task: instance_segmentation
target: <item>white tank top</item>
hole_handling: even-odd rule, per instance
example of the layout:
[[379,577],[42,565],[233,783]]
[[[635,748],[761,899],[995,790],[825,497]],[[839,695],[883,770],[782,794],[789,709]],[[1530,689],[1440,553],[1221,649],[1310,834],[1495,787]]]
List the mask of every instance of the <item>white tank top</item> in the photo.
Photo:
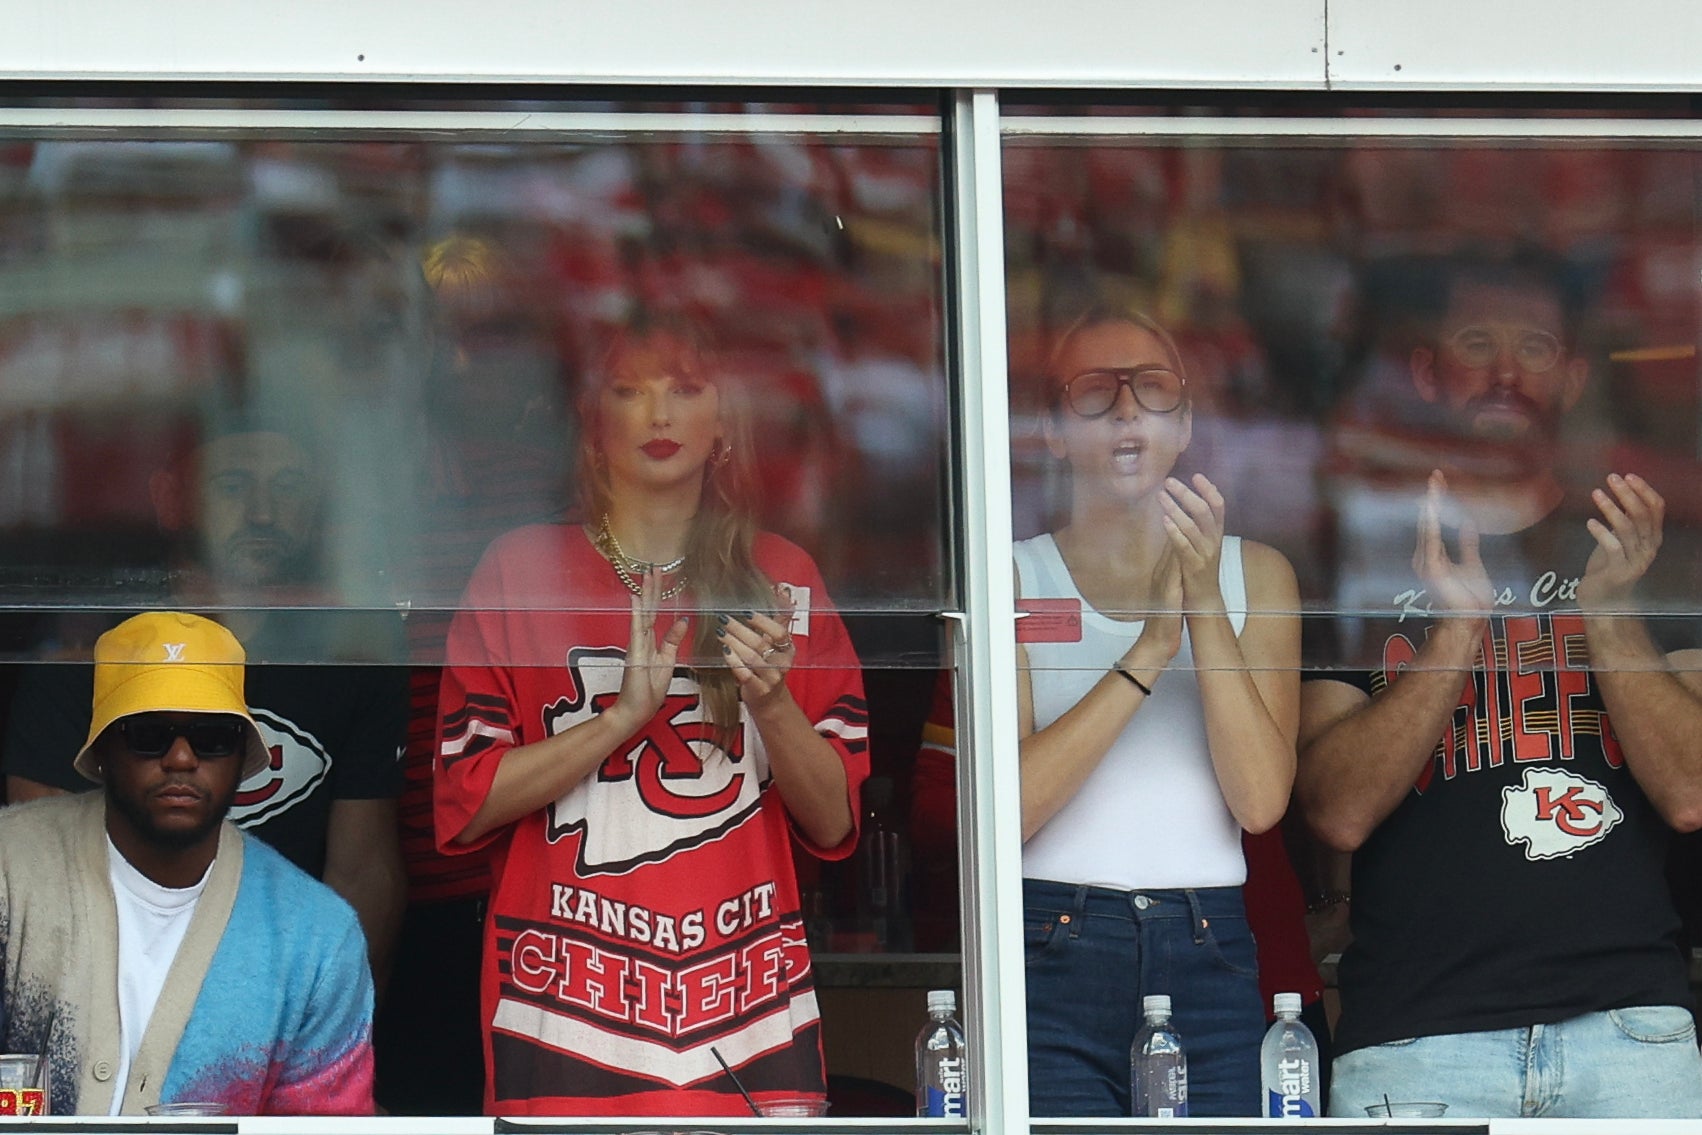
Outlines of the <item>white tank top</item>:
[[[1185,628],[1179,651],[1136,713],[1074,797],[1024,845],[1024,877],[1129,890],[1239,886],[1246,878],[1240,828],[1225,803],[1210,760],[1200,690]],[[1078,592],[1051,534],[1016,543],[1014,553],[1023,598],[1069,598],[1082,604],[1082,637],[1079,643],[1026,643],[1036,730],[1046,727],[1077,703],[1138,638],[1144,623],[1113,620],[1088,605]],[[1220,587],[1233,631],[1239,637],[1246,618],[1246,591],[1240,538],[1224,537],[1220,565]]]

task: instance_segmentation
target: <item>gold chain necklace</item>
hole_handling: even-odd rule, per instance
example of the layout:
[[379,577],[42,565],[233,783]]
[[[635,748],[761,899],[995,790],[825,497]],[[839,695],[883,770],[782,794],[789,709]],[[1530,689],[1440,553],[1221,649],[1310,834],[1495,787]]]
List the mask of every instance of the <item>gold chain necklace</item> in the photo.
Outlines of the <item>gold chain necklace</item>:
[[[626,554],[611,530],[608,513],[603,513],[594,543],[598,550],[611,564],[622,583],[635,595],[642,595],[641,577],[652,571],[665,575],[679,572],[686,562],[686,556],[682,555],[667,563],[658,563],[637,559]],[[661,600],[670,600],[682,593],[690,580],[682,573],[676,582],[662,593]]]

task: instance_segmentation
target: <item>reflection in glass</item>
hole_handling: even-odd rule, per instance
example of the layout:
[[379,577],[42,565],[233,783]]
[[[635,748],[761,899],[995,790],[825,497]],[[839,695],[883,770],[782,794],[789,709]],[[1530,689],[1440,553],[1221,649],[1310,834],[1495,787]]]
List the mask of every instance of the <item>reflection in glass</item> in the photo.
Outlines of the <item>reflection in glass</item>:
[[[1325,915],[1351,891],[1352,935],[1338,972],[1342,1009],[1332,1110],[1356,1115],[1412,1084],[1433,1085],[1446,1064],[1449,1115],[1519,1115],[1522,1085],[1481,1075],[1498,1057],[1466,1042],[1542,1021],[1570,1046],[1685,1022],[1686,958],[1675,946],[1671,875],[1691,933],[1700,920],[1694,840],[1672,843],[1698,816],[1691,754],[1702,716],[1687,686],[1697,665],[1698,417],[1695,155],[1679,150],[1473,141],[1420,145],[1346,137],[1334,142],[1008,144],[1013,368],[1044,374],[1053,330],[1081,294],[1109,289],[1162,316],[1188,365],[1196,422],[1188,460],[1222,490],[1229,515],[1291,557],[1309,613],[1294,832],[1307,825],[1328,851],[1353,850],[1352,874],[1311,851],[1299,859]],[[1637,1079],[1673,1084],[1660,1100],[1567,1076],[1548,1114],[1629,1115],[1702,1113],[1694,1055],[1683,1045],[1668,1079],[1648,1045],[1638,1046]],[[1073,490],[1048,463],[1055,450],[1044,406],[1023,405],[1016,438],[1019,530],[1046,531]],[[1562,912],[1571,896],[1589,893],[1594,908],[1585,932]],[[1340,919],[1316,945],[1340,948]]]
[[[9,148],[0,199],[0,469],[0,519],[12,550],[0,578],[7,599],[25,609],[146,601],[171,570],[173,531],[162,527],[147,486],[158,469],[233,412],[282,428],[311,445],[322,491],[317,587],[302,605],[403,608],[430,625],[410,636],[413,657],[432,658],[477,553],[503,529],[571,512],[577,380],[601,336],[640,306],[675,306],[714,321],[728,365],[744,373],[754,394],[756,455],[764,521],[812,549],[849,611],[930,610],[945,599],[944,395],[937,246],[937,147],[928,135],[823,141],[802,133],[756,139],[736,134],[565,143],[25,142]],[[874,623],[870,654],[935,666],[938,645]],[[83,641],[58,642],[31,617],[18,622],[16,652],[79,654]]]

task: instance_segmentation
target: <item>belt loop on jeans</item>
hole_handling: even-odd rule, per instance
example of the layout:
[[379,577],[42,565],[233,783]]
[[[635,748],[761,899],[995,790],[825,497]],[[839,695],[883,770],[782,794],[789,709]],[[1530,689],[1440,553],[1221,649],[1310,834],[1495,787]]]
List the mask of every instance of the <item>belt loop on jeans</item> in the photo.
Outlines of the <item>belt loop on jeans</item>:
[[1192,925],[1195,945],[1200,945],[1205,942],[1208,930],[1208,923],[1203,913],[1197,892],[1193,889],[1185,889],[1184,893],[1188,903]]
[[1072,903],[1072,916],[1070,920],[1070,938],[1075,939],[1079,937],[1083,928],[1090,889],[1087,884],[1077,884]]

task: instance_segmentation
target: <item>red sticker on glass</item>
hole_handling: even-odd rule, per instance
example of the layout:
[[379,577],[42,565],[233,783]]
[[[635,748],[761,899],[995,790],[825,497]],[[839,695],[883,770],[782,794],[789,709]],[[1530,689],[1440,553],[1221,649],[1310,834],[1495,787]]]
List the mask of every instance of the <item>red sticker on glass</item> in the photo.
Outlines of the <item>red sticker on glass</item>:
[[1016,634],[1018,643],[1062,643],[1079,642],[1082,638],[1082,616],[1080,600],[1070,598],[1047,599],[1020,599],[1017,609],[1025,616],[1017,619]]

